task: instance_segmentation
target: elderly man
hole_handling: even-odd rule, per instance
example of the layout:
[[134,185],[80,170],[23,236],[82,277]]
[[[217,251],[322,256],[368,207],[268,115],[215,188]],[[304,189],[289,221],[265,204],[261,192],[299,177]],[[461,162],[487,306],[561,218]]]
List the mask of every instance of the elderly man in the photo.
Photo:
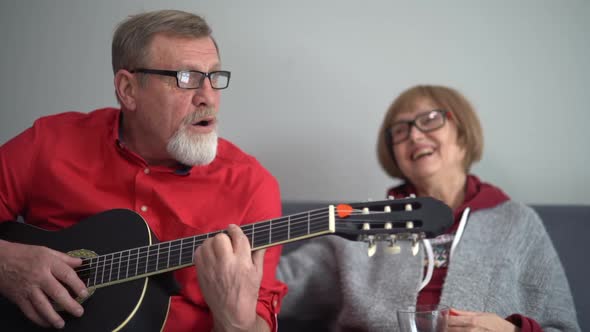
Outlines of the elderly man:
[[[280,254],[279,247],[252,252],[247,236],[238,225],[274,218],[281,215],[280,196],[277,180],[253,158],[228,141],[217,136],[217,118],[221,90],[228,87],[231,73],[222,69],[217,45],[206,22],[200,16],[180,11],[164,10],[132,16],[118,26],[111,45],[115,92],[121,109],[106,108],[87,113],[65,113],[44,117],[0,148],[0,220],[15,220],[20,214],[27,223],[48,230],[65,229],[92,215],[113,208],[130,209],[141,215],[159,240],[165,241],[228,229],[205,240],[194,253],[194,268],[185,268],[173,272],[181,290],[171,298],[164,328],[168,331],[210,330],[221,331],[268,331],[275,328],[276,318],[286,287],[275,279],[275,270]],[[12,242],[0,237],[0,293],[21,310],[29,320],[41,326],[61,328],[68,323],[67,314],[84,318],[84,308],[74,297],[88,297],[89,287],[75,271],[83,261],[47,247]],[[63,307],[67,315],[56,308]],[[123,327],[127,321],[114,327]]]

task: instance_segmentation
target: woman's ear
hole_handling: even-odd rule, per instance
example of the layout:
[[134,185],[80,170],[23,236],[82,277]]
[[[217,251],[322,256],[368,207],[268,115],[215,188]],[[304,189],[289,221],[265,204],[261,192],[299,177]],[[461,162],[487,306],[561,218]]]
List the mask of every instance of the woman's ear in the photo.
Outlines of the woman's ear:
[[138,82],[133,74],[128,71],[124,69],[120,69],[115,75],[114,80],[115,91],[118,99],[122,106],[124,108],[133,112],[136,108],[136,101],[138,88]]

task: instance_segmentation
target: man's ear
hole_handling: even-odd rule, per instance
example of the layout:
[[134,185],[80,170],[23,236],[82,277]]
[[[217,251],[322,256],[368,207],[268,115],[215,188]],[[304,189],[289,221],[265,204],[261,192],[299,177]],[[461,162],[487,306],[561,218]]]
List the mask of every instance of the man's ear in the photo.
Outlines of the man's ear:
[[137,94],[139,86],[138,87],[139,82],[133,74],[128,71],[124,69],[120,69],[115,75],[114,80],[115,91],[121,105],[126,109],[132,111],[136,109],[136,102]]

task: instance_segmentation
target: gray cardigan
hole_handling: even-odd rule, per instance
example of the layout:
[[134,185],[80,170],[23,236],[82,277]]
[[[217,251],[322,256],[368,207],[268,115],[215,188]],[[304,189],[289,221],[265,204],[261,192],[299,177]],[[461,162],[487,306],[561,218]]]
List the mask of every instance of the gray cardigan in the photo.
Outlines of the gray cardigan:
[[[545,331],[579,331],[572,296],[562,265],[539,217],[530,207],[508,200],[494,208],[473,212],[451,259],[439,303],[463,310],[491,312],[503,317],[516,313],[535,319]],[[281,316],[302,319],[329,320],[334,331],[357,329],[371,331],[397,331],[396,310],[416,303],[418,289],[423,273],[424,248],[415,256],[411,255],[409,243],[401,243],[402,249],[401,254],[393,255],[379,249],[373,257],[367,257],[367,244],[349,241],[336,236],[327,236],[312,240],[281,259],[276,276],[287,283],[290,291],[283,300]]]

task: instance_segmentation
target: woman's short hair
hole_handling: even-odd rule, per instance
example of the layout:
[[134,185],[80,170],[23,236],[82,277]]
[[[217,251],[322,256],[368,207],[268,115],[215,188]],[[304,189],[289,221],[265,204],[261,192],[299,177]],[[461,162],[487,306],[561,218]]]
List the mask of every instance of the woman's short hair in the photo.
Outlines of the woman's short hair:
[[217,45],[211,35],[212,33],[211,29],[205,20],[200,16],[187,12],[175,10],[161,10],[143,13],[131,16],[119,24],[114,33],[112,44],[112,67],[115,74],[121,69],[133,69],[144,66],[149,56],[149,49],[150,43],[155,35],[160,33],[193,38],[201,38],[208,37],[212,39],[219,54]]
[[449,112],[458,129],[458,142],[465,150],[464,168],[467,173],[473,164],[481,159],[483,150],[483,134],[481,124],[475,111],[469,101],[460,93],[455,89],[443,86],[429,85],[419,85],[410,88],[401,93],[393,102],[388,109],[386,113],[380,128],[377,141],[377,152],[379,163],[386,173],[395,178],[405,179],[404,175],[399,168],[395,159],[391,142],[386,135],[388,135],[387,129],[391,127],[397,116],[401,113],[410,111],[418,100],[427,99],[439,108]]

